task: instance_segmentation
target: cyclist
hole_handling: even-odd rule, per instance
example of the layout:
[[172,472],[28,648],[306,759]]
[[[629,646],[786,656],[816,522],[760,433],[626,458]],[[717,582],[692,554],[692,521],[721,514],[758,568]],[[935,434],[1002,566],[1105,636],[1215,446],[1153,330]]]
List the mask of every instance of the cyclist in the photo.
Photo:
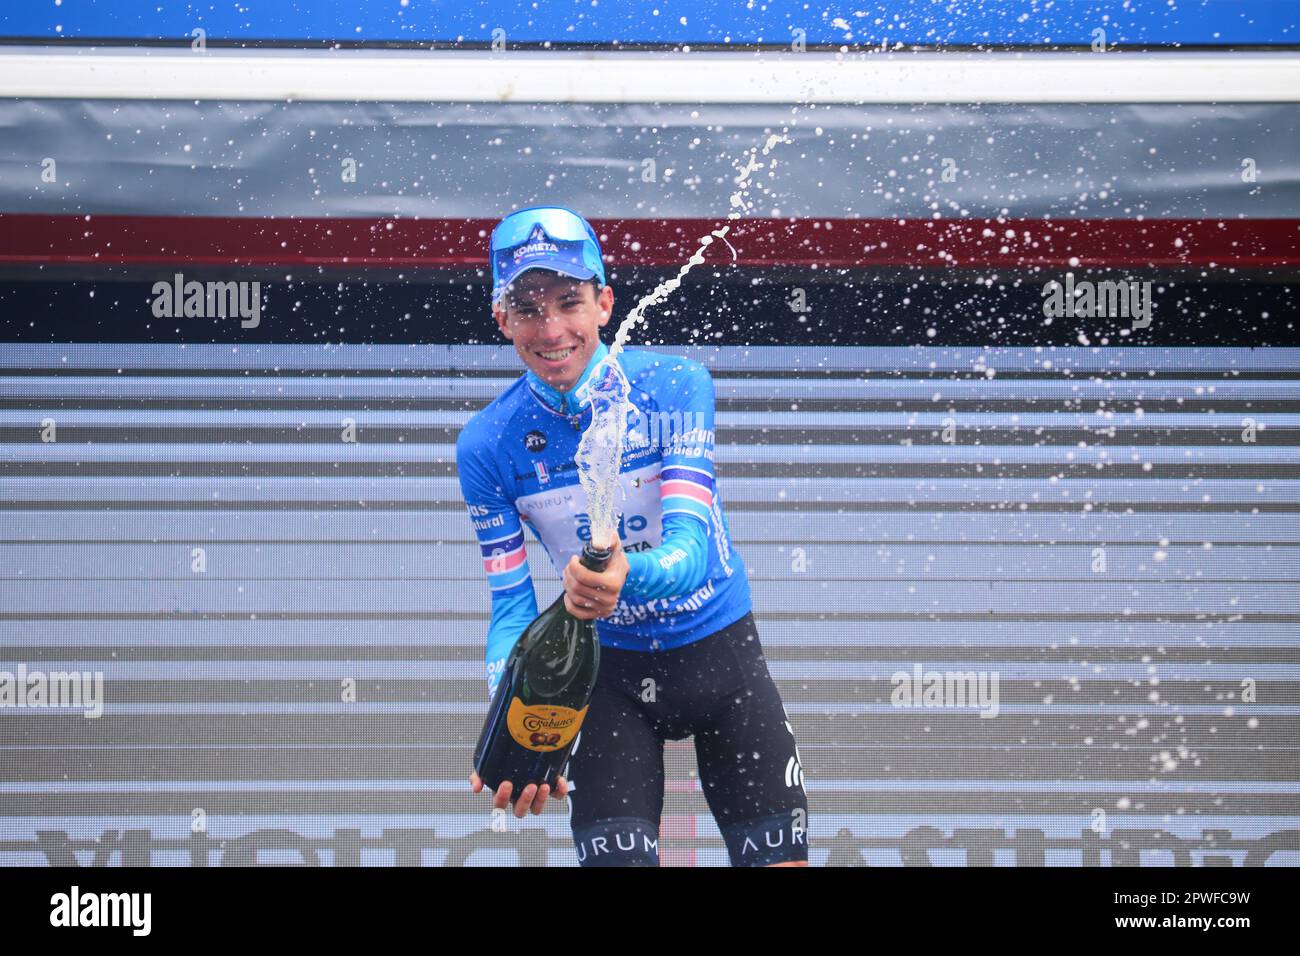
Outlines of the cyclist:
[[[538,611],[522,533],[526,524],[562,574],[566,608],[576,617],[595,621],[602,658],[593,698],[554,795],[569,802],[571,826],[580,865],[658,865],[658,829],[664,800],[663,742],[694,736],[703,792],[725,841],[732,865],[807,865],[807,803],[795,737],[759,643],[744,562],[732,545],[714,476],[714,386],[708,370],[696,361],[641,349],[622,350],[617,358],[629,382],[631,404],[620,477],[625,491],[614,556],[601,574],[577,561],[591,528],[573,457],[592,411],[578,404],[574,394],[608,352],[598,333],[609,321],[614,301],[595,232],[585,219],[563,207],[537,205],[508,214],[492,232],[493,312],[501,333],[512,343],[528,371],[467,423],[456,441],[459,480],[483,556],[493,602],[486,652],[489,698],[512,646]],[[515,816],[542,812],[551,788],[529,784],[516,798]],[[501,783],[493,802],[503,810],[515,794],[509,781]],[[484,784],[471,772],[474,793]]]

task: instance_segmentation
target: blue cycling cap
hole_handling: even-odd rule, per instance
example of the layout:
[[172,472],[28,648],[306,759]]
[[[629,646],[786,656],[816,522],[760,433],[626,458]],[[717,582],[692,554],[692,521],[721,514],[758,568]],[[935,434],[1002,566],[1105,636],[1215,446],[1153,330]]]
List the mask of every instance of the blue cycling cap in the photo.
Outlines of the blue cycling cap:
[[593,229],[585,219],[567,208],[555,206],[536,206],[517,210],[506,216],[493,231],[490,242],[493,277],[492,302],[496,302],[509,284],[525,271],[537,268],[552,270],[579,280],[598,278],[601,287],[607,283],[598,239]]

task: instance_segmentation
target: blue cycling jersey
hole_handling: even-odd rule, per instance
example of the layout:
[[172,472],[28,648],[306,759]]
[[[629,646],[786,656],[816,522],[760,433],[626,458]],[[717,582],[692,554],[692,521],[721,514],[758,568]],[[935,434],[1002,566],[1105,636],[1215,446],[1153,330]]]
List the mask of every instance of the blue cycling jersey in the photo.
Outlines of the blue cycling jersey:
[[[602,646],[651,652],[688,645],[735,622],[752,609],[744,562],[732,546],[714,475],[714,386],[708,370],[697,361],[648,351],[624,349],[617,358],[629,382],[631,405],[620,473],[625,498],[615,501],[622,514],[618,529],[630,570],[614,613],[595,622]],[[591,538],[587,503],[574,460],[583,431],[590,424],[591,408],[578,408],[574,394],[609,350],[601,342],[574,388],[561,394],[530,371],[468,421],[457,440],[457,463],[461,487],[479,544],[493,599],[486,651],[489,694],[493,693],[509,651],[538,611],[522,530],[528,525],[559,573]]]

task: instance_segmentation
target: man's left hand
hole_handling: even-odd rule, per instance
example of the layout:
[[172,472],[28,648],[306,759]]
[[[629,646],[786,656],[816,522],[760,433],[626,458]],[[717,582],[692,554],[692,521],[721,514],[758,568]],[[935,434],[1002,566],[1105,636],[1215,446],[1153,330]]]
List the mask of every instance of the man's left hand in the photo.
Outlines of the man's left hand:
[[620,540],[616,537],[613,553],[604,572],[596,573],[582,564],[577,556],[572,556],[563,573],[566,609],[575,617],[582,620],[592,620],[609,615],[616,607],[621,589],[629,572],[629,566]]

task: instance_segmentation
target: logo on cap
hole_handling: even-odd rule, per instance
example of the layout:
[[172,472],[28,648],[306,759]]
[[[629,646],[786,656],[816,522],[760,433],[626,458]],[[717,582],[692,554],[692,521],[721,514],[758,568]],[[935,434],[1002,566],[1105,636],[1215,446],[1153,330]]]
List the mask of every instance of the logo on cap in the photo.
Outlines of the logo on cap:
[[533,230],[526,243],[516,247],[513,251],[513,258],[516,265],[525,260],[550,257],[559,254],[559,248],[546,234],[539,223]]

